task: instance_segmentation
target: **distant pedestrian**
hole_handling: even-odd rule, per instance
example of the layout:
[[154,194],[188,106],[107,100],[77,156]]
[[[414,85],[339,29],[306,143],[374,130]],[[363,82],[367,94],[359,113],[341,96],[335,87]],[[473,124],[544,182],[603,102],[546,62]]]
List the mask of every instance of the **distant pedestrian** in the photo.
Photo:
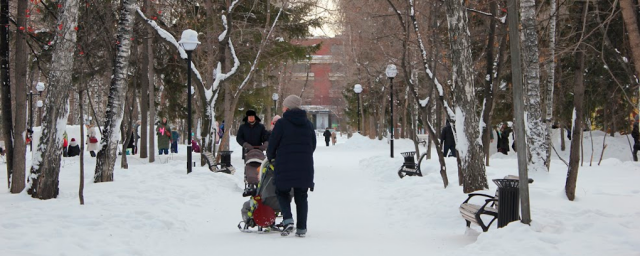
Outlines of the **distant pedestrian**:
[[161,123],[157,126],[156,130],[157,138],[158,143],[159,155],[163,154],[168,155],[171,141],[171,130],[168,124],[168,122],[166,118],[162,118],[162,119]]
[[202,152],[201,151],[201,149],[196,139],[195,138],[191,140],[192,147],[192,151],[198,153]]
[[327,147],[329,146],[329,142],[331,138],[332,134],[331,136],[331,132],[328,127],[327,129],[326,127],[326,129],[323,134],[323,135],[325,138],[325,142]]
[[511,135],[512,129],[508,127],[507,123],[503,123],[502,127],[500,131],[499,148],[499,152],[504,153],[502,154],[508,155],[509,150],[510,152],[509,145],[509,136]]
[[332,145],[336,146],[335,145],[337,141],[337,136],[335,131],[334,130],[331,134],[331,137]]
[[68,153],[67,149],[68,145],[68,135],[66,131],[65,131],[63,135],[63,157],[68,157]]
[[68,157],[72,157],[80,155],[81,151],[79,146],[75,139],[76,138],[71,138],[71,140],[68,147],[67,152]]
[[452,128],[449,121],[447,119],[445,127],[442,129],[440,139],[443,149],[443,153],[445,157],[451,156],[455,157],[457,156],[455,139],[454,136]]
[[294,230],[294,221],[291,209],[291,193],[293,189],[293,198],[296,204],[297,222],[295,226],[296,230],[296,236],[303,237],[307,234],[308,199],[308,189],[314,190],[314,161],[313,156],[316,146],[316,135],[312,123],[308,120],[306,111],[299,108],[302,101],[297,95],[289,95],[283,102],[284,115],[274,128],[270,137],[267,152],[267,158],[275,164],[275,176],[274,183],[276,187],[276,194],[283,218],[284,229],[280,235],[287,236]]
[[171,145],[171,152],[174,153],[178,153],[178,140],[179,142],[180,135],[177,131],[173,130],[171,133],[171,140],[172,138]]
[[91,157],[96,157],[96,155],[95,151],[99,150],[98,149],[99,141],[97,138],[98,133],[96,128],[95,125],[87,125],[87,137],[88,139],[86,143],[87,145],[87,149],[90,153]]
[[640,149],[640,139],[639,120],[640,114],[635,116],[635,120],[633,124],[633,128],[631,133],[634,140],[633,153],[633,160],[637,162],[638,158],[637,154]]

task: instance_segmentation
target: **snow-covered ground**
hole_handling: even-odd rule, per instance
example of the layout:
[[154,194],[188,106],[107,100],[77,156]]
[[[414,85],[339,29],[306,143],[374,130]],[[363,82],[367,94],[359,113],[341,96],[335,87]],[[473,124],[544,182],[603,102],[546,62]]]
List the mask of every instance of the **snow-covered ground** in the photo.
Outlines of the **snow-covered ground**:
[[[389,158],[389,146],[386,141],[371,140],[355,134],[351,139],[339,136],[337,146],[325,147],[321,136],[315,155],[315,192],[310,192],[308,234],[307,238],[283,237],[276,233],[262,234],[239,232],[236,226],[241,219],[240,209],[246,198],[241,197],[243,182],[240,148],[233,143],[232,163],[239,169],[234,175],[210,172],[206,167],[195,167],[193,173],[186,175],[186,145],[180,145],[179,154],[171,156],[156,156],[156,162],[150,164],[137,156],[129,157],[129,169],[116,168],[114,182],[95,184],[91,182],[96,160],[86,153],[85,205],[80,205],[78,200],[79,158],[64,158],[60,175],[60,194],[57,199],[44,201],[33,199],[25,193],[12,195],[5,189],[0,192],[0,255],[248,255],[252,254],[329,255],[409,255],[413,254],[448,255],[640,255],[640,164],[632,161],[626,136],[607,137],[607,146],[601,166],[597,165],[602,147],[603,132],[594,132],[594,161],[591,167],[591,136],[585,133],[584,166],[580,167],[575,202],[568,201],[564,193],[567,166],[554,154],[550,173],[529,173],[535,182],[530,185],[532,226],[515,222],[498,230],[495,223],[485,234],[477,225],[468,230],[458,211],[460,203],[467,198],[458,185],[455,158],[447,158],[449,187],[445,189],[438,171],[439,167],[436,159],[423,162],[424,177],[398,178],[397,171],[402,163],[400,152],[413,151],[413,143],[408,140],[396,140],[395,158]],[[517,173],[516,155],[512,152],[508,156],[493,153],[487,172],[489,180]],[[69,138],[80,136],[77,127],[69,127]],[[490,181],[490,189],[484,193],[493,194],[497,186]],[[565,152],[558,150],[563,158],[568,160],[568,144]],[[6,175],[0,175],[0,184],[7,184]],[[1,164],[0,171],[6,174],[6,165]],[[557,135],[553,144],[560,145]]]

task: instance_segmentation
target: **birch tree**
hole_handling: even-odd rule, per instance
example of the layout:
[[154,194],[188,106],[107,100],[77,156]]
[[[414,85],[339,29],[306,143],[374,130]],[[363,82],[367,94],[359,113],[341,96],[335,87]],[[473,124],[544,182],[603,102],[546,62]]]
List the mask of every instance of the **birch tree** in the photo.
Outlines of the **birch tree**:
[[48,199],[57,197],[59,191],[58,184],[62,151],[63,135],[65,131],[69,109],[68,97],[72,86],[72,80],[74,57],[74,53],[76,49],[78,9],[80,4],[79,0],[66,0],[59,10],[56,29],[58,30],[54,40],[54,47],[51,64],[52,68],[49,74],[49,88],[44,105],[44,116],[42,120],[42,132],[33,156],[33,163],[29,177],[30,186],[28,192],[33,198]]
[[549,23],[549,52],[550,56],[547,63],[547,85],[545,106],[546,108],[546,115],[545,119],[547,131],[545,135],[546,153],[546,166],[547,170],[549,172],[551,155],[552,145],[551,137],[552,129],[553,107],[553,97],[555,82],[555,70],[556,62],[555,58],[556,38],[556,26],[557,12],[556,10],[557,0],[550,0],[550,11],[551,15]]
[[[9,9],[9,0],[0,0],[0,72],[1,93],[2,105],[2,137],[5,143],[5,149],[13,149],[13,125],[12,114],[10,72],[10,67],[9,63],[10,57],[9,18],[10,14]],[[11,187],[11,178],[13,171],[13,150],[6,150],[7,180],[8,189]]]
[[113,181],[113,174],[116,158],[120,127],[122,121],[124,110],[124,102],[128,86],[127,77],[131,52],[130,50],[132,42],[131,38],[134,19],[133,15],[135,10],[136,0],[122,0],[122,4],[119,17],[117,37],[117,47],[115,64],[111,81],[104,126],[103,133],[100,144],[101,147],[97,154],[96,167],[94,177],[94,182],[104,182]]
[[546,169],[546,163],[547,145],[544,140],[547,128],[542,121],[542,112],[540,96],[540,67],[539,62],[538,39],[536,25],[535,0],[521,0],[520,4],[521,22],[522,29],[520,35],[522,42],[522,51],[524,87],[526,91],[525,100],[525,114],[527,121],[525,124],[525,130],[527,137],[527,142],[529,155],[528,164],[528,170],[533,171],[541,171]]

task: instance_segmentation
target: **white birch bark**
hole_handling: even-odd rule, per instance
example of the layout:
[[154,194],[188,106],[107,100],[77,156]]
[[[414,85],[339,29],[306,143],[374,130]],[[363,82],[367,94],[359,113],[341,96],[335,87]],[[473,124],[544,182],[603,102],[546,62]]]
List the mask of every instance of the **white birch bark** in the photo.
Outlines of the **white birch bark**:
[[551,130],[553,115],[553,96],[555,81],[555,69],[556,61],[555,63],[556,21],[557,16],[556,11],[557,0],[550,0],[550,11],[551,15],[549,25],[549,47],[550,55],[547,67],[548,79],[547,79],[546,102],[546,119],[545,117],[547,131],[545,135],[546,153],[546,166],[548,172],[550,167],[551,149]]
[[542,120],[542,114],[540,94],[540,68],[539,61],[538,40],[536,26],[535,0],[521,0],[520,8],[522,29],[520,35],[522,42],[522,51],[524,86],[527,94],[524,96],[526,121],[525,126],[529,156],[528,163],[528,170],[533,171],[539,171],[546,170],[547,152],[547,145],[545,142],[545,136],[547,129]]
[[72,81],[74,54],[76,47],[77,35],[76,31],[78,16],[79,0],[66,0],[58,15],[58,24],[54,44],[48,90],[44,105],[44,116],[42,120],[42,129],[40,138],[37,144],[37,148],[33,154],[33,162],[28,181],[30,183],[28,192],[32,197],[42,199],[49,199],[57,197],[59,191],[58,187],[61,157],[62,152],[63,136],[66,126],[69,108],[68,102],[69,92],[72,88]]
[[451,51],[452,67],[452,82],[453,104],[455,107],[455,119],[451,120],[456,139],[456,148],[458,152],[458,168],[463,171],[464,176],[463,183],[463,191],[467,193],[488,188],[484,162],[484,152],[482,148],[481,137],[480,121],[477,114],[475,101],[474,82],[473,61],[471,53],[470,34],[468,28],[468,22],[467,11],[464,5],[464,0],[450,0],[445,2]]
[[124,111],[124,102],[128,85],[127,80],[127,76],[132,43],[131,39],[134,20],[133,14],[136,4],[136,0],[122,0],[122,5],[119,18],[118,27],[116,60],[113,73],[108,100],[102,139],[100,143],[101,147],[97,155],[97,160],[94,178],[94,182],[102,182],[113,181],[113,173],[115,164],[120,128]]

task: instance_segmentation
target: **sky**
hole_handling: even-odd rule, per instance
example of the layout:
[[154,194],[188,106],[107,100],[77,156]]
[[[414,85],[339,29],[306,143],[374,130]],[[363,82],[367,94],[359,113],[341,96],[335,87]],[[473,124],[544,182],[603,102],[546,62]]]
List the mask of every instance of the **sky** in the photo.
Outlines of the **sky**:
[[318,16],[322,17],[326,19],[326,23],[320,28],[312,28],[311,31],[312,35],[318,37],[334,37],[336,34],[336,29],[335,25],[337,21],[333,17],[337,15],[336,5],[334,0],[319,0],[319,6],[316,10],[314,16]]

